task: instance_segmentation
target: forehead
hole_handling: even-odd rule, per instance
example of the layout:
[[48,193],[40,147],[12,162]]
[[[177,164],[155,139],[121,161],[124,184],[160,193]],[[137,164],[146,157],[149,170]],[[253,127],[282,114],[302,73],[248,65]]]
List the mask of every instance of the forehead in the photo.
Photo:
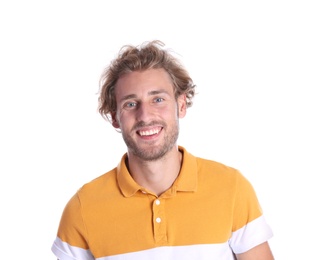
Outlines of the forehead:
[[143,71],[136,71],[125,74],[119,78],[116,84],[115,91],[116,97],[118,98],[122,96],[129,95],[141,95],[149,93],[153,91],[162,91],[171,94],[173,93],[173,86],[172,81],[168,73],[163,69],[151,69]]

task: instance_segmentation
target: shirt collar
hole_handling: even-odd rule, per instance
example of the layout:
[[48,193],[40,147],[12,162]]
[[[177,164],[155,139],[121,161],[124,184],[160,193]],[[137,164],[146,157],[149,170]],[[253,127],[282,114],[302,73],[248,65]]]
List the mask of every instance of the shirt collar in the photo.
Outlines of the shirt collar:
[[[180,172],[178,177],[171,188],[171,193],[175,193],[176,191],[191,192],[195,192],[197,189],[197,163],[196,158],[192,154],[188,153],[184,147],[179,146],[179,150],[183,153],[182,160],[182,164]],[[124,154],[120,162],[117,167],[117,178],[118,184],[122,192],[125,197],[129,197],[133,196],[136,192],[140,190],[145,191],[145,188],[142,187],[134,181],[127,168],[126,163],[127,158],[127,154]]]

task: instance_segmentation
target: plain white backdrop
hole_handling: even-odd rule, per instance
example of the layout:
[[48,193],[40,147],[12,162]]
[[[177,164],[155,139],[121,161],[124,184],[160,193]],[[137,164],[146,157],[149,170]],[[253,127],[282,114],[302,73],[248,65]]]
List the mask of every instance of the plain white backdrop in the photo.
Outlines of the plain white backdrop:
[[277,260],[313,259],[312,242],[314,214],[313,210],[314,138],[313,116],[314,58],[314,11],[311,1],[182,1],[178,0],[168,1],[121,0],[109,1],[0,1],[0,108],[1,118],[0,153],[0,181],[2,255],[9,259],[55,259],[50,249],[56,234],[62,211],[67,201],[83,184],[115,167],[126,150],[120,134],[97,114],[98,81],[102,71],[116,55],[122,45],[127,44],[137,45],[148,40],[159,39],[178,54],[196,83],[198,93],[193,107],[188,109],[188,114],[182,121],[179,142],[195,155],[219,161],[239,169],[251,182],[255,188],[267,219],[275,232],[270,244]]

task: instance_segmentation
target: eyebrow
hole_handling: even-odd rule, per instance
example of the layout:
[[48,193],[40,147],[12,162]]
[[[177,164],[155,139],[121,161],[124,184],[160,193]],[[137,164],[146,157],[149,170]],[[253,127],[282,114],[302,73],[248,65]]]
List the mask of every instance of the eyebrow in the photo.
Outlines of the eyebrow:
[[[168,91],[164,90],[152,90],[154,91],[149,91],[148,94],[150,96],[161,94],[165,94],[169,95]],[[120,101],[120,102],[123,101],[131,99],[136,99],[137,97],[138,96],[134,94],[130,94],[128,95],[127,95],[121,98]]]

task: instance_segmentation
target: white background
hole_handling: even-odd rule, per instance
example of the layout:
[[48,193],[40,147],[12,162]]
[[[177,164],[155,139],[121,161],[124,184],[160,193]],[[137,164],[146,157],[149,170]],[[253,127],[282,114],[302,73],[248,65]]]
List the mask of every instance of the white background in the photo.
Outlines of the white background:
[[195,103],[181,123],[180,143],[195,155],[219,161],[239,169],[254,185],[267,218],[274,231],[274,237],[269,241],[277,260],[313,259],[313,188],[314,160],[313,119],[314,25],[312,1],[183,1],[179,0],[167,1],[65,1],[0,1],[0,104],[1,122],[0,149],[1,249],[1,254],[8,259],[55,259],[50,249],[55,237],[62,210],[68,200],[81,185],[115,167],[126,149],[120,135],[97,114],[98,82],[101,72],[124,44],[139,44],[146,40],[160,39],[170,48],[177,52],[197,85]]

